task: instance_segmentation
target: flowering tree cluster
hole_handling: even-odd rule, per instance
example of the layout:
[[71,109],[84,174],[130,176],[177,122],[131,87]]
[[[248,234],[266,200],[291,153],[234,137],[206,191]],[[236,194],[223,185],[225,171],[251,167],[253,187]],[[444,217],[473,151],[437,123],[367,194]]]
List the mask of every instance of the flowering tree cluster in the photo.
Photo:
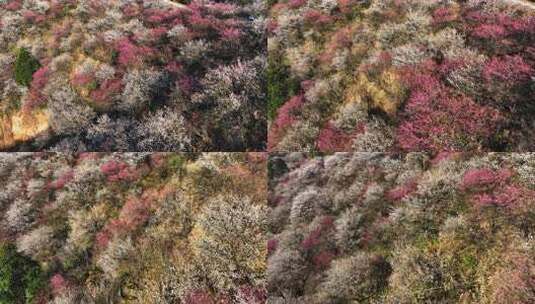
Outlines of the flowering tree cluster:
[[93,153],[3,153],[0,159],[0,216],[0,303],[85,303],[134,301],[140,303],[194,303],[265,304],[267,295],[265,286],[267,211],[266,166],[267,156],[262,153]]
[[[533,151],[534,143],[531,135],[533,128],[533,103],[535,68],[533,45],[535,41],[535,21],[532,5],[520,5],[506,1],[426,1],[422,0],[332,1],[280,0],[271,3],[268,23],[269,57],[273,59],[268,87],[269,122],[270,126],[269,149],[275,151],[410,151],[424,151],[436,153],[443,151]],[[304,96],[307,101],[290,124],[280,124],[278,109],[284,114],[284,105],[291,102],[294,96]],[[292,89],[295,82],[315,84],[301,89]],[[285,75],[276,75],[279,70]]]
[[526,208],[525,203],[529,204],[531,198],[535,193],[530,189],[517,184],[512,179],[514,171],[507,169],[503,169],[496,171],[486,168],[474,169],[466,172],[462,179],[461,188],[472,195],[472,200],[476,206],[483,207],[506,207],[512,210],[520,208]]
[[534,300],[534,282],[530,277],[535,245],[530,236],[534,233],[534,205],[535,158],[533,154],[506,153],[484,154],[447,153],[435,158],[432,154],[420,153],[399,154],[350,152],[327,154],[294,153],[274,154],[269,160],[271,168],[283,168],[270,176],[270,223],[267,244],[268,256],[267,269],[268,303],[407,303],[458,302],[461,297],[466,302],[483,303],[522,303]]
[[465,149],[470,150],[482,150],[485,146],[489,147],[500,126],[502,118],[501,113],[490,107],[480,105],[471,98],[464,96],[455,96],[448,87],[443,86],[439,78],[440,70],[447,67],[430,63],[431,70],[439,75],[426,74],[426,69],[415,70],[416,75],[407,75],[403,78],[410,90],[409,97],[401,115],[402,121],[398,128],[398,139],[399,145],[402,149],[412,151],[460,151]]
[[129,165],[123,162],[111,160],[101,165],[100,169],[102,173],[106,176],[108,181],[112,182],[121,181],[125,181],[130,182],[136,180],[138,177],[138,172],[136,169],[132,169]]
[[[10,118],[20,114],[20,109],[28,118],[43,112],[48,119],[44,124],[45,132],[29,135],[26,143],[21,144],[14,141],[3,144],[0,149],[79,151],[206,151],[263,150],[266,144],[266,123],[264,65],[265,50],[264,19],[260,1],[223,2],[192,1],[184,5],[176,1],[88,1],[54,0],[49,1],[11,0],[0,3],[0,56],[3,60],[2,65],[6,72],[1,79],[0,88],[10,84],[16,86],[5,93],[10,104],[2,107],[2,116]],[[106,142],[94,139],[92,128],[110,128],[105,133],[113,137]],[[113,125],[126,123],[124,133],[120,135],[113,132]],[[178,136],[168,136],[169,128],[184,129]],[[72,90],[64,103],[56,96]],[[160,120],[157,111],[165,111],[169,117]],[[98,123],[104,119],[114,120],[106,125]],[[236,79],[224,79],[231,75],[237,75]]]
[[297,114],[303,105],[305,101],[304,97],[302,95],[298,95],[293,97],[285,103],[282,107],[278,109],[277,115],[277,119],[272,123],[269,132],[269,138],[270,148],[280,141],[284,135],[284,131],[288,128],[297,120],[296,118]]

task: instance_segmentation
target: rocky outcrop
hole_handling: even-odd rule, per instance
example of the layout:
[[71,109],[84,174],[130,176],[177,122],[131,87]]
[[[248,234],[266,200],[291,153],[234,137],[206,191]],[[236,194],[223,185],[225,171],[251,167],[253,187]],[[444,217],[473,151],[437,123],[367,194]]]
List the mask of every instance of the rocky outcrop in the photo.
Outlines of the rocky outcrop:
[[36,110],[28,113],[20,111],[12,115],[7,115],[0,118],[0,149],[4,150],[11,148],[20,142],[25,142],[33,139],[39,135],[49,130],[49,112],[46,110]]

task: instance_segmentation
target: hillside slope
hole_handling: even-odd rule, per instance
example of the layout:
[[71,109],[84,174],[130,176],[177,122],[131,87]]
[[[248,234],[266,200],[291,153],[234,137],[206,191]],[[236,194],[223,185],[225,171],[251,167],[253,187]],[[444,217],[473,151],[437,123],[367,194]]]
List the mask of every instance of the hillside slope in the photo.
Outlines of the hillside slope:
[[265,303],[266,221],[266,155],[259,153],[213,153],[209,154],[143,153],[119,153],[57,154],[53,153],[11,154],[0,154],[0,251],[0,303],[54,303],[58,304],[103,303],[214,303],[242,304]]
[[500,303],[507,304],[534,303],[535,296],[535,154],[495,153],[480,155],[458,154],[442,154],[434,159],[423,153],[410,153],[404,156],[376,153],[336,153],[332,155],[314,156],[297,153],[270,156],[269,230],[267,276],[269,303],[315,304],[356,303],[398,304],[411,303]]
[[533,139],[535,104],[535,54],[535,11],[530,2],[497,0],[488,1],[388,0],[344,0],[332,1],[300,0],[284,1],[271,1],[268,29],[269,68],[268,73],[268,113],[270,118],[269,147],[271,151],[429,151],[534,151],[535,145]]
[[[264,149],[266,138],[265,95],[265,57],[264,10],[262,2],[253,0],[220,2],[194,1],[182,4],[168,0],[126,1],[114,0],[82,1],[68,0],[9,0],[0,2],[0,122],[0,150],[37,151],[255,151]],[[22,127],[16,124],[15,117],[23,117],[26,122]],[[39,128],[31,128],[32,121],[39,121]]]

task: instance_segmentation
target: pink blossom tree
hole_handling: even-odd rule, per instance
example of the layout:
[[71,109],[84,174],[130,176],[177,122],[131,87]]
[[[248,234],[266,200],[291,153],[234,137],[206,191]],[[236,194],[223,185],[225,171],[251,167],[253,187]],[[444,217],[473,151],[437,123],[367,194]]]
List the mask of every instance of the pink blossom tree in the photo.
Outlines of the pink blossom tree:
[[296,95],[289,100],[278,109],[277,113],[277,118],[273,123],[268,134],[268,149],[274,149],[275,147],[282,138],[286,132],[286,129],[292,125],[296,120],[296,114],[303,105],[304,105],[305,99],[303,95]]
[[32,76],[32,81],[30,85],[30,90],[25,103],[23,110],[30,111],[35,108],[38,107],[46,102],[46,98],[42,92],[42,91],[48,82],[50,72],[48,67],[44,66],[37,70]]
[[316,140],[316,146],[320,152],[327,152],[346,151],[351,149],[352,139],[357,135],[363,131],[361,128],[358,128],[354,131],[349,133],[337,127],[331,122],[329,121],[326,125],[320,132],[319,136]]

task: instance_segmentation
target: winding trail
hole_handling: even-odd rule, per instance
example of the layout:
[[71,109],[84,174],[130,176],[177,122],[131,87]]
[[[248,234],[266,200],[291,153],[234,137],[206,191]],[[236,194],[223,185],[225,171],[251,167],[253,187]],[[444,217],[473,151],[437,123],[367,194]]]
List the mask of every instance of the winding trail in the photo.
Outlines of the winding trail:
[[529,1],[523,0],[507,0],[506,2],[514,4],[525,7],[535,10],[535,3]]
[[184,4],[169,0],[160,0],[160,3],[167,5],[171,7],[174,7],[184,9],[190,9],[185,5]]

